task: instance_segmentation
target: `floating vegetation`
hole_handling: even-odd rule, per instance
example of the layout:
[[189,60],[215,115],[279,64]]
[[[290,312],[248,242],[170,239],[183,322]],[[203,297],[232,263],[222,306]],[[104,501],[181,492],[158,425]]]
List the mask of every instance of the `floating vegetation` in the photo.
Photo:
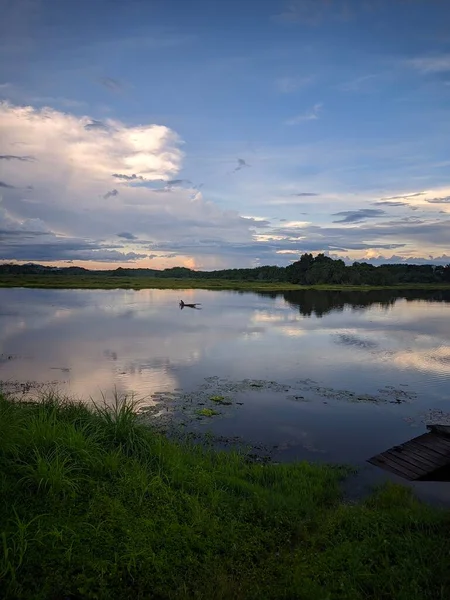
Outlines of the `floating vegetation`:
[[220,414],[219,412],[214,410],[210,408],[201,408],[203,409],[198,409],[196,412],[197,415],[207,417],[211,417],[216,416]]
[[67,382],[61,381],[53,381],[41,382],[29,380],[30,381],[9,380],[0,381],[0,391],[5,394],[11,394],[16,396],[20,395],[24,396],[33,394],[47,390]]
[[229,400],[223,396],[217,395],[213,396],[212,395],[209,399],[213,402],[223,405],[232,405],[232,401]]
[[444,411],[440,409],[431,409],[426,412],[420,415],[421,421],[427,425],[434,424],[446,425],[450,425],[450,413]]
[[[194,390],[184,392],[179,388],[174,392],[159,390],[151,395],[151,404],[140,409],[141,418],[166,432],[170,430],[174,432],[181,425],[191,430],[200,417],[219,416],[223,418],[235,416],[249,400],[255,402],[259,394],[278,396],[283,400],[300,403],[319,402],[342,402],[384,404],[400,404],[413,401],[417,396],[414,392],[406,391],[404,386],[395,387],[388,385],[371,394],[323,386],[311,379],[301,379],[289,384],[270,380],[256,379],[230,380],[210,375]],[[224,409],[219,412],[214,409],[214,405]]]

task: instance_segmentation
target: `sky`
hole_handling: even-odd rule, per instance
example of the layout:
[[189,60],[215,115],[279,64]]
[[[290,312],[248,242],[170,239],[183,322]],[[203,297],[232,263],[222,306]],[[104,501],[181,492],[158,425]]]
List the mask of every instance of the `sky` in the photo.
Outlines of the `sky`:
[[123,0],[0,0],[0,261],[83,266],[89,268],[145,267],[162,268],[181,266],[204,270],[272,264],[287,265],[305,252],[322,252],[350,263],[358,259],[378,264],[389,262],[450,264],[450,1],[444,0]]

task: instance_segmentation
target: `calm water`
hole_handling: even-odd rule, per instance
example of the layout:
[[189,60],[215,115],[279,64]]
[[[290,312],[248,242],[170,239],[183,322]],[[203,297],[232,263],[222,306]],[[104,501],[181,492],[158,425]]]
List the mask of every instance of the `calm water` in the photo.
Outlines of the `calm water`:
[[[152,405],[157,397],[195,428],[229,437],[240,436],[249,442],[276,448],[275,454],[280,461],[298,458],[352,462],[365,466],[359,480],[389,477],[376,468],[363,464],[368,457],[425,431],[425,421],[445,421],[450,411],[450,292],[411,292],[400,296],[392,292],[350,293],[309,292],[276,294],[157,290],[129,291],[0,289],[0,378],[12,388],[26,381],[45,384],[52,382],[71,394],[87,399],[111,393],[115,385],[120,392],[134,392]],[[447,484],[417,484],[428,494],[450,496]],[[212,406],[223,414],[198,420],[196,410]],[[180,297],[186,302],[202,302],[202,310],[178,309]],[[213,395],[233,403],[222,407],[210,402]]]

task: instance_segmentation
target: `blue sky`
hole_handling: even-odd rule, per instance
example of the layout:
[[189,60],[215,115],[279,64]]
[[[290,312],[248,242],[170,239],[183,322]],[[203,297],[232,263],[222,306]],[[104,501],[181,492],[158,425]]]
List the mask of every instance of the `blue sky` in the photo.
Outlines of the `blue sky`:
[[450,239],[450,4],[445,0],[246,0],[191,0],[0,0],[0,145],[0,259],[112,268],[120,265],[162,267],[181,264],[204,269],[263,264],[287,264],[304,251],[324,252],[350,260],[407,260],[448,263]]

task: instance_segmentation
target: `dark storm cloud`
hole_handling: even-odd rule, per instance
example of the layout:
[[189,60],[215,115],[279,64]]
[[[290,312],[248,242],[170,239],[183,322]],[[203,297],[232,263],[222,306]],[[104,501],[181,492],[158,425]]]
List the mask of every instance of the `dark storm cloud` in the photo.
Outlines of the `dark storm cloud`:
[[450,219],[441,219],[440,221],[407,223],[409,222],[394,221],[373,225],[369,225],[359,228],[322,227],[312,226],[302,229],[302,235],[306,235],[313,239],[318,236],[331,243],[337,243],[347,248],[353,242],[362,243],[367,243],[368,247],[379,248],[377,240],[387,237],[404,242],[414,243],[450,245]]
[[[16,232],[13,238],[9,231],[10,237],[0,240],[0,259],[7,260],[34,261],[34,262],[45,261],[80,260],[103,262],[129,262],[142,258],[146,258],[147,254],[139,254],[132,252],[126,253],[116,250],[114,245],[105,245],[89,241],[74,239],[61,239],[54,236],[36,233],[32,235],[28,232]],[[29,240],[36,235],[42,235],[41,240],[34,242]]]
[[438,198],[428,199],[427,201],[428,203],[437,204],[449,204],[450,202],[450,196],[446,196],[448,197]]
[[353,211],[341,211],[333,214],[333,216],[338,216],[343,218],[332,222],[336,223],[351,223],[360,222],[368,219],[382,217],[385,213],[385,211],[380,209],[360,209]]
[[118,179],[120,179],[126,181],[136,181],[138,180],[145,181],[144,177],[139,175],[134,174],[130,175],[114,173],[112,176]]
[[[18,230],[5,229],[0,227],[0,236],[8,236],[9,240],[15,239],[30,239],[39,236],[47,235],[47,232],[28,230],[22,230],[18,229]],[[5,243],[5,240],[0,240],[0,246]]]
[[408,203],[400,201],[390,201],[384,200],[382,201],[377,201],[372,203],[372,205],[377,206],[385,206],[396,207],[409,206]]
[[177,186],[185,184],[187,185],[191,185],[192,183],[190,180],[186,179],[172,179],[174,180],[169,180],[166,182],[168,186]]
[[113,197],[119,195],[119,193],[117,189],[112,189],[114,190],[109,191],[101,197],[103,197],[103,199],[107,199],[111,197]]
[[[365,250],[375,247],[371,244],[353,243],[342,245],[337,244],[320,239],[316,240],[294,239],[258,241],[243,243],[231,243],[221,240],[198,239],[194,241],[188,240],[174,243],[170,242],[155,243],[152,247],[152,251],[165,251],[170,250],[182,254],[211,255],[238,256],[253,258],[257,255],[278,263],[284,254],[277,254],[281,251],[299,255],[306,252],[344,252],[349,249],[360,250]],[[402,248],[402,244],[377,244],[376,248],[387,249]]]
[[9,155],[0,155],[0,160],[8,160],[6,161],[16,160],[22,162],[32,162],[36,160],[35,157],[31,156],[27,156]]
[[118,237],[129,240],[135,240],[137,239],[135,235],[129,232],[123,232],[116,234]]
[[302,192],[298,193],[292,193],[291,196],[300,197],[315,197],[320,195],[319,193],[311,192]]

